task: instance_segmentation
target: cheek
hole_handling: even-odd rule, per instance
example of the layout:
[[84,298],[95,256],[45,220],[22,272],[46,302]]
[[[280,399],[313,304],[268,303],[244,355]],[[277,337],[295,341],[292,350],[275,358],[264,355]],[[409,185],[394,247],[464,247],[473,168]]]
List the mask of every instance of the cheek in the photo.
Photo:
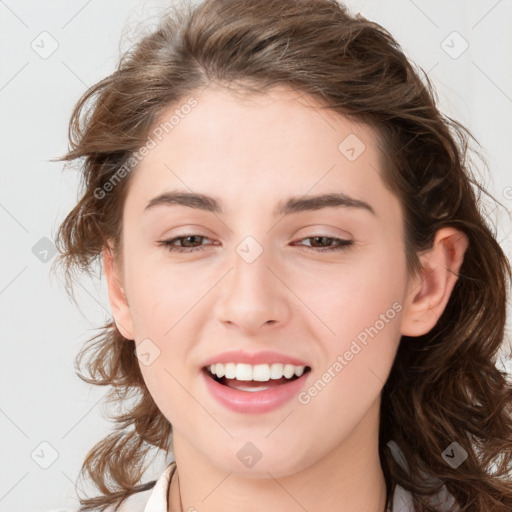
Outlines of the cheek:
[[214,285],[216,281],[215,276],[209,276],[199,270],[167,262],[156,262],[146,255],[142,254],[137,259],[136,254],[132,254],[131,266],[127,266],[126,279],[130,302],[130,309],[135,330],[135,339],[142,339],[146,337],[154,337],[158,339],[164,339],[170,336],[180,320],[189,315],[194,313],[194,306]]
[[374,333],[373,325],[379,332],[379,339],[396,340],[399,335],[399,316],[406,286],[406,262],[403,254],[388,247],[380,250],[371,250],[361,251],[357,255],[347,256],[346,261],[341,264],[303,268],[293,281],[293,290],[301,299],[304,304],[319,319],[317,332],[331,350],[341,350],[362,332],[360,337],[363,341],[368,328]]
[[309,296],[311,307],[329,328],[323,329],[325,333],[320,337],[324,359],[319,366],[313,385],[303,396],[303,403],[314,402],[319,409],[333,403],[344,404],[345,412],[339,410],[329,412],[341,421],[347,410],[363,414],[377,397],[389,374],[400,340],[400,322],[404,289],[406,284],[406,264],[400,253],[389,250],[381,252],[378,258],[359,259],[333,275],[318,279],[318,273],[305,279],[302,293],[306,293],[306,286],[312,284],[316,275],[318,292]]
[[[299,394],[298,401],[308,422],[308,430],[322,432],[322,439],[345,439],[372,409],[372,406],[379,397],[390,372],[400,340],[400,318],[402,307],[399,301],[392,301],[392,294],[383,293],[378,296],[364,293],[360,293],[349,300],[345,297],[337,302],[346,308],[330,322],[337,334],[322,336],[322,349],[323,360],[318,366],[307,385]],[[319,438],[311,440],[310,455],[322,449],[324,441]]]
[[[380,252],[375,248],[368,248],[356,255],[348,255],[342,263],[324,263],[302,260],[300,264],[287,264],[277,272],[293,293],[284,288],[279,294],[281,300],[287,301],[291,312],[289,320],[292,330],[296,327],[312,340],[312,352],[318,356],[319,375],[331,368],[336,374],[336,381],[343,388],[350,389],[372,376],[372,371],[384,380],[390,367],[400,336],[399,322],[402,294],[405,284],[405,259],[396,248],[381,246]],[[145,255],[134,250],[127,262],[127,283],[136,341],[151,339],[161,356],[151,367],[141,369],[148,382],[158,374],[169,386],[174,386],[168,372],[185,375],[190,353],[194,353],[196,340],[201,338],[201,329],[216,322],[212,315],[216,300],[223,297],[219,276],[224,274],[223,269],[206,261],[180,264],[165,262],[157,264]],[[335,372],[334,366],[338,356],[344,356],[343,371]],[[349,394],[344,398],[350,401],[353,397]],[[276,278],[269,272],[269,279]]]

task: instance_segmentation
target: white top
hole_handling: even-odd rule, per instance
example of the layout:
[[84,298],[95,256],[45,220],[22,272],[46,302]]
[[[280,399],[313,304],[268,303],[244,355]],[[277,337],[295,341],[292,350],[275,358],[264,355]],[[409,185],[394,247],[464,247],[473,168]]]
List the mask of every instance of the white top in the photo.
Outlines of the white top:
[[[132,495],[119,507],[117,512],[168,512],[168,493],[172,475],[175,468],[175,464],[173,461],[160,476],[152,489]],[[395,488],[392,512],[414,512],[411,494],[396,484]],[[105,512],[113,512],[113,508],[109,507]]]

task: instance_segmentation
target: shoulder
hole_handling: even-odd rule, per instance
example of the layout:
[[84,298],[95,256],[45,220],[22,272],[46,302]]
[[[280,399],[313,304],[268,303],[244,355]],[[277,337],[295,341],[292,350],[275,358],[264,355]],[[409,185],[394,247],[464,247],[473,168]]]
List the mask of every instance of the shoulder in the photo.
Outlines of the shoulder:
[[[436,495],[431,497],[427,500],[432,507],[439,512],[459,512],[459,508],[453,496],[448,491],[443,484],[440,490]],[[392,512],[415,512],[412,493],[396,483],[393,493]],[[407,463],[402,451],[395,441],[391,440],[387,444],[393,456],[397,462],[405,471],[409,471]],[[426,480],[434,481],[440,483],[439,479],[428,475],[424,475]]]
[[413,502],[411,493],[400,486],[396,484],[393,496],[393,503],[392,512],[411,512],[414,510],[413,506]]
[[[411,492],[396,484],[393,496],[393,503],[392,512],[415,512],[412,495]],[[453,512],[459,510],[452,495],[447,490],[445,486],[443,486],[440,492],[435,496],[429,499],[430,505],[434,507],[439,512]]]
[[140,491],[135,493],[130,496],[116,509],[112,506],[108,507],[104,512],[167,512],[167,499],[170,482],[175,469],[175,462],[172,462],[160,476],[156,482],[154,481],[144,485]]
[[104,512],[143,512],[152,493],[153,489],[148,489],[148,490],[140,492],[135,493],[130,496],[115,510],[113,506],[109,506]]

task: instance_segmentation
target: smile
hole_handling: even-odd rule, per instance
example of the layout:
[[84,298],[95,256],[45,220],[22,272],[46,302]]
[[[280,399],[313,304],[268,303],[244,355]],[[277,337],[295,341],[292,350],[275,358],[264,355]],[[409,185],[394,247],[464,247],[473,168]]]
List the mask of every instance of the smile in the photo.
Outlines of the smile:
[[298,366],[290,364],[277,363],[269,364],[260,364],[254,365],[242,363],[218,363],[209,366],[208,369],[214,376],[231,380],[244,381],[252,381],[265,382],[274,379],[283,379],[281,378],[291,379],[295,376],[300,377],[308,366]]
[[311,370],[310,366],[303,366],[279,363],[253,365],[244,363],[216,363],[203,368],[202,374],[204,375],[209,392],[218,402],[232,411],[246,413],[258,413],[267,412],[279,407],[296,395],[303,386],[306,378]]

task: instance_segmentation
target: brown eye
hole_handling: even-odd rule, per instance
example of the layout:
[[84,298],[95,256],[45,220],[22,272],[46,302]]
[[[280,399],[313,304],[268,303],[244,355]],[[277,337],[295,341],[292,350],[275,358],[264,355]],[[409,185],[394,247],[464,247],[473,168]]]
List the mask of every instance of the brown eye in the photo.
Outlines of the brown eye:
[[[199,250],[203,250],[203,246],[206,244],[198,243],[202,240],[207,239],[207,237],[201,235],[193,234],[177,237],[164,241],[158,243],[164,246],[170,251],[181,252],[193,252]],[[176,242],[180,242],[180,245],[176,245],[175,241]]]
[[[193,241],[197,242],[199,238],[200,239],[205,238],[198,235],[189,235],[191,236],[187,236],[179,238],[178,240],[183,240],[182,247],[197,247],[197,245]],[[203,244],[198,244],[201,245]]]
[[[316,236],[312,237],[308,237],[301,240],[311,240],[310,245],[306,245],[306,247],[317,250],[317,252],[324,252],[337,250],[341,250],[353,244],[353,240],[349,240],[332,237],[322,236]],[[332,242],[336,242],[334,246],[331,246]]]
[[[200,242],[204,240],[208,240],[208,238],[204,236],[195,234],[190,234],[159,242],[159,245],[164,245],[170,252],[180,252],[182,253],[200,251],[207,245]],[[309,249],[315,250],[317,252],[325,252],[345,249],[353,244],[353,241],[334,237],[320,236],[302,238],[302,240],[311,240],[310,244],[305,246]]]

